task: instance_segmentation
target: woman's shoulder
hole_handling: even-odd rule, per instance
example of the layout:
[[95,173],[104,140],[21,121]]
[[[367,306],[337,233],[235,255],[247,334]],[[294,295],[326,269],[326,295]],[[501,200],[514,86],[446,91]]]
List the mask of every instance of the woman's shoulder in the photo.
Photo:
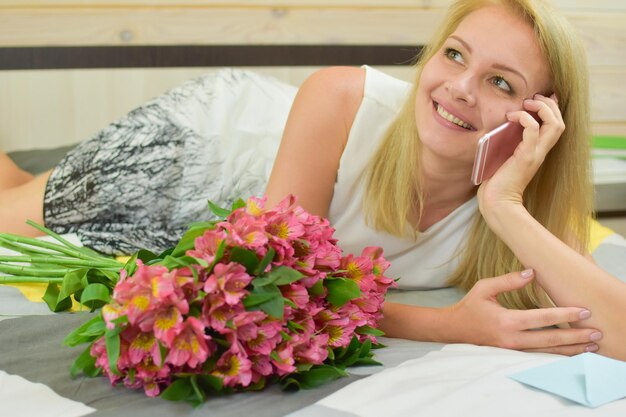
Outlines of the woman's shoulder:
[[342,66],[335,66],[321,69],[315,72],[308,77],[301,86],[299,94],[310,96],[315,100],[320,102],[336,111],[335,115],[342,115],[344,120],[351,121],[356,113],[364,95],[364,87],[366,75],[365,69],[361,68]]

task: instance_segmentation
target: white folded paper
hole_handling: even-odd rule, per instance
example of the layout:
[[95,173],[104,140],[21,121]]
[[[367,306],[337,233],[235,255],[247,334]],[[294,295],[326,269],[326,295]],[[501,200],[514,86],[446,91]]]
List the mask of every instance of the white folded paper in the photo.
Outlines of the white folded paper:
[[84,416],[97,410],[80,403],[60,396],[44,384],[37,383],[33,383],[19,376],[12,375],[0,370],[0,416],[16,416],[59,417],[77,417]]

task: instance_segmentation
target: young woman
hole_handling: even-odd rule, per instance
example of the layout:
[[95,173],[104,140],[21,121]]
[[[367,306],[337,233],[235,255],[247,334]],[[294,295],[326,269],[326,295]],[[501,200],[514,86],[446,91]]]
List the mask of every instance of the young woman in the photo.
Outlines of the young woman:
[[[385,303],[383,329],[389,336],[446,342],[460,342],[568,354],[594,351],[625,360],[626,348],[621,339],[626,332],[626,285],[596,266],[585,252],[592,196],[587,145],[589,132],[586,66],[583,50],[566,21],[541,0],[463,0],[456,2],[418,64],[416,82],[411,86],[369,68],[332,68],[320,71],[304,82],[294,99],[266,190],[270,206],[291,192],[308,211],[328,217],[345,252],[358,252],[367,245],[381,245],[392,265],[388,275],[401,277],[401,288],[434,288],[455,284],[470,291],[457,305],[439,309]],[[216,150],[235,146],[210,136],[209,145],[198,145],[200,135],[183,128],[190,119],[209,117],[209,113],[185,111],[183,99],[192,87],[169,95],[171,106],[181,105],[177,112],[160,112],[149,105],[76,149],[52,172],[30,180],[8,160],[0,160],[0,230],[28,233],[20,224],[30,217],[62,232],[78,231],[90,246],[110,251],[131,246],[140,234],[155,242],[172,236],[172,225],[183,225],[182,211],[199,217],[196,202],[210,198],[221,202],[237,192],[251,192],[265,182],[263,166],[250,175],[261,180],[242,183],[234,172],[255,169],[231,161],[232,153]],[[523,142],[494,176],[477,188],[469,181],[478,138],[507,119],[524,126]],[[252,153],[247,162],[261,161],[264,148],[239,146],[237,152]],[[168,182],[171,166],[181,166],[181,173]],[[176,130],[164,128],[155,136],[152,125],[176,126]],[[218,187],[204,172],[223,178]],[[570,323],[562,328],[536,329]],[[221,110],[221,119],[234,116]],[[259,113],[274,114],[270,106]],[[211,165],[230,167],[211,171]],[[528,113],[538,113],[540,124]],[[210,97],[221,90],[212,86]],[[213,191],[200,193],[201,185]],[[174,201],[163,210],[163,201]]]

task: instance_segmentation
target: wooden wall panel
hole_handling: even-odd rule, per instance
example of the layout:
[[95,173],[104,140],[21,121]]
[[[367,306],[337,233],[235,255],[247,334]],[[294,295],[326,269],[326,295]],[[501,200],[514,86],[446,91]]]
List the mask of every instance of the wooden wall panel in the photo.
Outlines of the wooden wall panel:
[[[0,0],[0,47],[67,45],[167,45],[274,44],[415,45],[427,42],[450,0],[122,0]],[[38,71],[0,71],[0,149],[7,150],[57,145],[76,142],[147,99],[207,69],[203,68],[183,69],[142,69]],[[579,30],[586,44],[590,62],[594,128],[597,133],[626,135],[626,57],[622,47],[626,42],[626,0],[554,0]],[[314,68],[257,68],[294,84],[301,82]],[[409,68],[384,67],[388,71],[407,79]]]

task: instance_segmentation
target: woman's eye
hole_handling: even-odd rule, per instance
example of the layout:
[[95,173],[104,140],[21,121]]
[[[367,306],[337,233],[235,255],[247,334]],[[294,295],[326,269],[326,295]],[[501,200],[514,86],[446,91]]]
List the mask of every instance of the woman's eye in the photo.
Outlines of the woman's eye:
[[512,93],[513,91],[512,87],[511,86],[503,77],[499,76],[495,76],[492,80],[492,83],[497,87],[508,93]]
[[464,62],[462,54],[457,50],[452,48],[446,48],[444,54],[446,57],[457,62],[462,63]]

